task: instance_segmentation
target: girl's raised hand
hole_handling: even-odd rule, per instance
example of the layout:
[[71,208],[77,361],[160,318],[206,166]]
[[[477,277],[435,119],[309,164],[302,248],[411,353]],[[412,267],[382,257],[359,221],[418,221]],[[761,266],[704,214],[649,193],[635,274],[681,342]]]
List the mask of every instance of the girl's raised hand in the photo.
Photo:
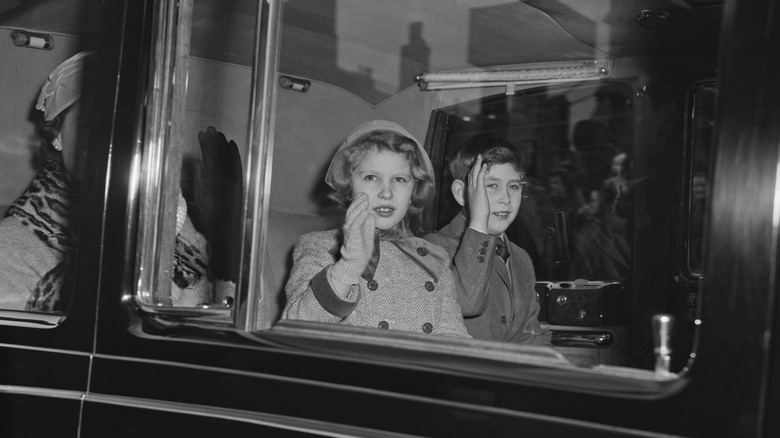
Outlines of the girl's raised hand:
[[346,213],[343,229],[343,243],[340,251],[342,257],[336,264],[332,273],[334,279],[347,284],[357,284],[362,273],[369,261],[374,249],[375,218],[369,211],[368,196],[364,193],[359,193],[353,200]]

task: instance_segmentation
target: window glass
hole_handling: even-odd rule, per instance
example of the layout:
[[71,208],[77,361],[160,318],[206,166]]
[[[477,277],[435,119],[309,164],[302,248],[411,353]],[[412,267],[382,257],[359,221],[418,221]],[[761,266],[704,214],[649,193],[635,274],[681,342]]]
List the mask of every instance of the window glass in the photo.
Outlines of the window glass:
[[[284,12],[268,18],[269,27],[257,26],[259,3],[197,1],[159,6],[152,56],[153,99],[147,109],[143,157],[139,164],[141,202],[138,226],[138,299],[149,311],[238,321],[261,337],[281,335],[327,351],[327,340],[339,339],[357,345],[392,341],[398,350],[431,351],[447,358],[479,355],[523,361],[531,335],[547,335],[546,351],[555,363],[576,367],[625,366],[652,371],[656,363],[651,321],[657,312],[683,316],[676,306],[696,288],[678,277],[688,262],[680,236],[689,215],[686,157],[702,154],[685,139],[687,91],[702,77],[712,77],[717,50],[710,32],[717,27],[718,11],[702,10],[695,19],[699,37],[679,40],[633,27],[663,28],[665,15],[647,16],[617,7],[611,12],[580,6],[575,13],[531,2],[390,2],[289,0],[270,3]],[[428,233],[442,231],[463,212],[449,164],[459,146],[478,133],[506,139],[525,158],[508,187],[520,198],[517,217],[505,230],[492,231],[490,217],[511,217],[505,212],[490,213],[474,259],[491,260],[501,238],[514,242],[505,270],[525,267],[502,278],[511,290],[492,301],[491,328],[522,326],[525,341],[479,334],[464,318],[468,304],[455,294],[471,277],[435,267],[455,260],[442,243],[421,243]],[[348,182],[366,191],[377,225],[411,207],[371,204],[371,184],[385,180],[401,185],[414,176],[414,192],[398,191],[417,210],[377,234],[381,257],[370,251],[375,270],[352,267],[336,275],[328,269],[347,259],[345,211],[360,195],[335,187],[328,170],[335,156],[372,131],[355,128],[379,119],[387,132],[410,139],[403,159],[370,149],[345,168],[363,177]],[[448,334],[473,339],[439,336],[443,307],[423,317],[393,310],[432,297],[459,321]],[[694,321],[676,325],[675,361],[671,371],[683,372],[693,347]],[[386,318],[353,305],[383,287],[413,282],[396,290],[417,291],[399,299],[375,299]],[[563,80],[552,73],[598,59],[595,80]],[[470,79],[436,88],[423,74],[449,74]],[[425,172],[432,173],[436,192],[429,198],[415,193]],[[409,242],[415,245],[394,271],[381,266]],[[338,296],[336,280],[362,291],[356,295]],[[524,76],[486,84],[482,73]],[[303,275],[299,265],[309,257],[319,257]],[[378,282],[371,275],[397,274]],[[502,311],[521,301],[520,310]]]
[[4,5],[0,20],[0,34],[4,42],[0,48],[0,76],[4,82],[0,92],[0,222],[0,310],[37,312],[42,315],[15,316],[14,312],[2,312],[2,321],[12,324],[15,319],[43,322],[39,327],[57,323],[68,311],[74,295],[73,284],[78,249],[83,179],[86,173],[86,151],[89,140],[89,124],[95,74],[95,35],[99,31],[94,18],[100,15],[100,4],[87,11],[84,7],[74,8],[64,15],[57,14],[51,5],[41,7],[36,21],[30,22],[30,4],[12,6]]
[[703,259],[704,253],[703,240],[711,181],[710,171],[711,167],[711,153],[715,119],[714,115],[718,92],[715,84],[709,83],[696,87],[692,92],[691,123],[691,158],[689,203],[690,207],[688,231],[688,257],[689,271],[695,275],[703,275]]
[[[629,280],[632,256],[632,227],[634,216],[631,206],[631,165],[634,154],[633,91],[627,83],[598,84],[582,83],[555,87],[546,87],[509,96],[502,94],[441,109],[448,115],[444,162],[449,162],[458,146],[476,134],[487,134],[507,140],[523,153],[525,185],[518,217],[506,231],[508,236],[528,253],[533,261],[538,281],[589,281],[620,282]],[[444,226],[462,209],[447,190],[440,190],[437,229]],[[453,180],[448,167],[443,167],[442,188],[449,188]]]
[[[478,135],[505,140],[523,156],[521,175],[525,182],[516,219],[505,230],[507,237],[526,252],[533,264],[540,306],[539,321],[552,331],[552,344],[574,362],[637,366],[626,344],[630,325],[630,299],[633,274],[633,251],[635,213],[632,190],[636,179],[632,172],[635,153],[634,91],[627,82],[577,82],[561,85],[532,88],[509,95],[505,92],[443,108],[447,133],[430,147],[443,157],[442,163],[450,163],[461,145]],[[436,206],[437,216],[436,229],[447,228],[455,216],[468,213],[446,189],[452,186],[454,178],[449,166],[442,165],[441,188]],[[494,208],[513,209],[508,202]]]
[[[268,311],[256,328],[290,327],[287,282],[299,256],[292,256],[295,243],[302,234],[340,228],[344,212],[327,199],[332,188],[324,183],[329,164],[351,130],[363,122],[378,119],[396,121],[421,141],[435,169],[436,195],[419,216],[410,217],[408,228],[419,236],[446,228],[463,210],[456,196],[449,164],[458,146],[476,134],[488,134],[508,140],[524,157],[522,199],[517,217],[506,230],[506,237],[519,246],[532,262],[541,328],[550,330],[553,349],[579,366],[616,365],[653,370],[656,361],[651,320],[658,312],[676,316],[674,372],[685,370],[697,322],[676,306],[696,291],[695,284],[681,280],[679,273],[688,267],[697,272],[695,235],[700,228],[692,208],[686,157],[702,157],[706,148],[686,143],[685,125],[692,122],[686,108],[687,90],[702,77],[712,77],[717,51],[718,8],[699,7],[689,22],[697,37],[678,40],[669,24],[676,11],[632,11],[619,5],[604,11],[584,6],[558,9],[536,2],[426,2],[426,6],[385,2],[321,2],[285,0],[280,46],[266,255],[262,272],[266,289],[279,297],[259,307]],[[562,80],[549,72],[584,60],[600,60],[603,70],[595,81]],[[549,79],[488,82],[481,73],[527,74],[528,69]],[[435,86],[422,73],[455,77],[461,82]],[[392,320],[362,325],[361,334],[392,327]],[[708,135],[706,116],[694,121],[697,141]],[[485,348],[499,344],[482,340],[474,342]],[[431,338],[431,349],[444,340]],[[350,326],[349,317],[334,322]],[[689,231],[690,243],[679,238]]]
[[141,200],[138,239],[139,246],[138,301],[144,305],[181,311],[197,309],[202,315],[222,315],[230,320],[240,270],[243,202],[246,184],[245,177],[252,120],[250,116],[253,96],[253,69],[258,2],[250,1],[211,2],[211,1],[162,2],[156,9],[156,40],[152,48],[150,83],[155,85],[146,115],[145,149],[139,159]]

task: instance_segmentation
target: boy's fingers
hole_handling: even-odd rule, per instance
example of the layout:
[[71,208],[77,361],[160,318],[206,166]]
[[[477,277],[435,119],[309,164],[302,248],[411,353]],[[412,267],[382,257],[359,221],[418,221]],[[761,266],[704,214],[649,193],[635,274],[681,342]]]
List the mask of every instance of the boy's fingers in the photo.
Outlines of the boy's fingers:
[[486,164],[482,164],[476,179],[476,183],[478,187],[480,186],[484,186],[484,183],[486,175],[487,170],[487,166]]
[[477,158],[469,171],[468,178],[468,184],[469,186],[473,186],[476,176],[475,169],[479,161],[479,157],[477,157]]
[[469,173],[469,184],[472,188],[477,187],[479,183],[480,175],[482,172],[483,167],[482,160],[482,156],[478,155]]

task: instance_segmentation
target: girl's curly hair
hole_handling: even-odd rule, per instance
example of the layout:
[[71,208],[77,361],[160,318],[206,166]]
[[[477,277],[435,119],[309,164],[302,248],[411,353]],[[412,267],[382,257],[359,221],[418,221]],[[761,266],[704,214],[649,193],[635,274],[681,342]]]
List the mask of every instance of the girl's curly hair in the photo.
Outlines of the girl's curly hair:
[[360,162],[369,151],[391,152],[403,155],[410,165],[415,184],[409,212],[418,214],[433,197],[435,193],[434,175],[426,171],[422,165],[422,159],[419,154],[424,153],[416,144],[414,140],[395,132],[387,130],[374,130],[355,140],[334,157],[333,190],[328,197],[344,207],[352,200],[352,187],[351,180],[352,174]]

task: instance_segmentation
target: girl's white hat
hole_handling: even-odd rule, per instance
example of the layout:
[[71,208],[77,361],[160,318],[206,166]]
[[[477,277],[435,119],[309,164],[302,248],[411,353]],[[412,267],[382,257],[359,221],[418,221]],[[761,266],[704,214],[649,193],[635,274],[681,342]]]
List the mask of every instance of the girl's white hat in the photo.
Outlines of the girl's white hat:
[[326,183],[335,189],[335,179],[334,174],[338,166],[344,159],[342,155],[347,147],[355,142],[360,140],[372,132],[377,131],[391,131],[413,140],[414,144],[417,146],[420,158],[420,164],[423,170],[433,177],[434,173],[432,164],[427,154],[419,141],[404,128],[398,124],[387,120],[374,120],[364,123],[354,128],[337,150],[328,168],[325,179]]
[[85,65],[87,61],[91,56],[93,52],[80,52],[63,62],[51,72],[39,95],[35,108],[44,112],[44,119],[49,122],[66,109],[75,103],[80,97],[84,79]]

